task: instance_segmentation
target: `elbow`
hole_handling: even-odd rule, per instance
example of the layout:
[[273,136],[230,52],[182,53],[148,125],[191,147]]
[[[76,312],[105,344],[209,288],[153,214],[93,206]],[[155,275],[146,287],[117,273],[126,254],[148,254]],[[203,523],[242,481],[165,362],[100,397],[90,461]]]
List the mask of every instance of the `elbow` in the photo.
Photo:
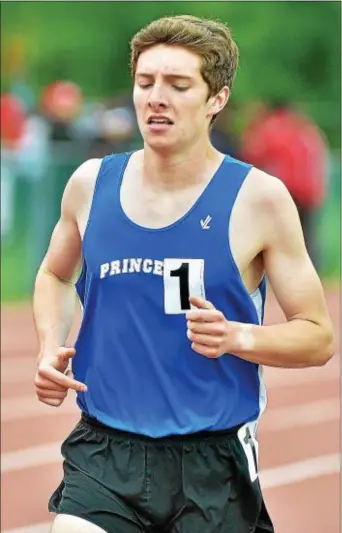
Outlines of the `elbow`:
[[323,366],[328,363],[335,353],[335,349],[334,336],[333,330],[329,328],[324,333],[324,335],[320,344],[320,349],[316,356],[315,366]]
[[335,353],[335,351],[333,345],[331,344],[325,351],[321,353],[318,361],[316,365],[317,366],[323,366],[327,364],[333,356]]

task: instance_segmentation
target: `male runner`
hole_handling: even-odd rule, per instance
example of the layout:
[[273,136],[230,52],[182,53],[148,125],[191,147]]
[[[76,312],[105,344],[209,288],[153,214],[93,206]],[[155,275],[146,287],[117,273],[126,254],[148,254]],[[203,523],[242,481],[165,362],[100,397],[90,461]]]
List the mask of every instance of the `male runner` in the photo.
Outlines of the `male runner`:
[[[89,160],[76,170],[65,189],[60,219],[37,277],[34,299],[34,314],[40,342],[39,363],[35,382],[38,399],[55,407],[62,403],[69,388],[76,390],[82,419],[63,444],[64,479],[50,499],[49,509],[57,514],[51,529],[52,533],[230,533],[273,532],[273,527],[263,503],[257,469],[256,423],[266,404],[261,365],[291,368],[324,365],[332,355],[332,329],[320,282],[306,252],[298,214],[285,186],[276,178],[216,151],[209,141],[210,125],[227,103],[238,62],[238,51],[228,28],[220,23],[182,15],[154,21],[132,38],[133,97],[145,149],[134,153],[109,155],[102,160]],[[266,327],[262,325],[266,274],[286,317],[286,322]],[[80,265],[83,270],[75,286],[85,311],[75,348],[65,348],[74,310],[74,285]],[[66,368],[72,358],[74,378]]]

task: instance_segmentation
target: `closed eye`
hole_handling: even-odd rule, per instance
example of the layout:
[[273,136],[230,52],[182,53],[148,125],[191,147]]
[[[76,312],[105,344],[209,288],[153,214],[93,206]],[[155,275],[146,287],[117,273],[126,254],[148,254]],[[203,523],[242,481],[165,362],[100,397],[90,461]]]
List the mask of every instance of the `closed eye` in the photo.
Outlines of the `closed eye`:
[[189,88],[190,87],[177,86],[173,85],[173,88],[177,90],[177,91],[184,92],[188,90]]
[[[188,90],[190,88],[188,87],[179,86],[175,85],[172,85],[172,88],[180,92],[184,92]],[[139,83],[139,87],[142,89],[147,89],[153,86],[153,84],[151,83],[145,84]]]

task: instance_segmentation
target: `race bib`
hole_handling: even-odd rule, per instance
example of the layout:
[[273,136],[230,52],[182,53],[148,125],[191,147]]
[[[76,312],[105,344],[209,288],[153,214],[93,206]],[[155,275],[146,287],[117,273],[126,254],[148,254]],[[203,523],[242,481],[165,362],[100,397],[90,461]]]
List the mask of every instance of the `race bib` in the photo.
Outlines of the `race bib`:
[[180,314],[185,313],[192,308],[189,301],[189,296],[197,296],[205,299],[204,274],[204,259],[180,259],[168,258],[164,260],[164,308],[166,314]]

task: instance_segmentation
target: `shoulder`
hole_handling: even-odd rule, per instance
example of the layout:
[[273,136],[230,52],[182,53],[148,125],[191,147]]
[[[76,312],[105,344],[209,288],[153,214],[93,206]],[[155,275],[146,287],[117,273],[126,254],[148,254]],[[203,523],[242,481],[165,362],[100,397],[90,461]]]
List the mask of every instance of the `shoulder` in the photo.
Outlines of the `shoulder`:
[[289,232],[297,233],[301,231],[297,208],[287,188],[280,179],[261,170],[253,167],[246,178],[243,189],[243,197],[244,211],[249,212],[255,230],[263,243],[269,242],[275,239],[283,238]]
[[103,159],[99,159],[90,159],[84,162],[75,170],[70,178],[69,183],[74,187],[79,187],[83,186],[90,181],[95,181],[97,177],[101,167]]
[[252,167],[246,179],[246,188],[249,194],[253,207],[257,208],[264,213],[270,213],[278,212],[280,208],[285,206],[294,205],[292,198],[287,188],[280,179],[257,168]]
[[73,173],[70,178],[67,184],[66,188],[66,192],[73,191],[77,190],[78,192],[85,191],[90,187],[94,186],[102,164],[103,159],[89,159],[81,164]]
[[253,168],[248,177],[249,185],[249,201],[253,208],[253,217],[255,225],[259,230],[263,244],[264,242],[264,249],[274,245],[279,246],[283,246],[290,241],[302,241],[302,231],[297,208],[287,188],[281,180],[258,169]]
[[111,168],[112,162],[120,162],[126,160],[129,153],[115,153],[107,155],[103,158],[95,158],[89,159],[82,163],[73,173],[69,179],[65,189],[64,195],[68,196],[72,195],[73,197],[77,196],[79,200],[77,203],[88,201],[92,198],[94,191],[97,179],[101,170],[105,168]]
[[65,188],[62,201],[62,208],[72,212],[77,213],[83,206],[89,202],[93,194],[97,177],[101,167],[103,159],[89,159],[81,164],[73,173],[69,179]]

